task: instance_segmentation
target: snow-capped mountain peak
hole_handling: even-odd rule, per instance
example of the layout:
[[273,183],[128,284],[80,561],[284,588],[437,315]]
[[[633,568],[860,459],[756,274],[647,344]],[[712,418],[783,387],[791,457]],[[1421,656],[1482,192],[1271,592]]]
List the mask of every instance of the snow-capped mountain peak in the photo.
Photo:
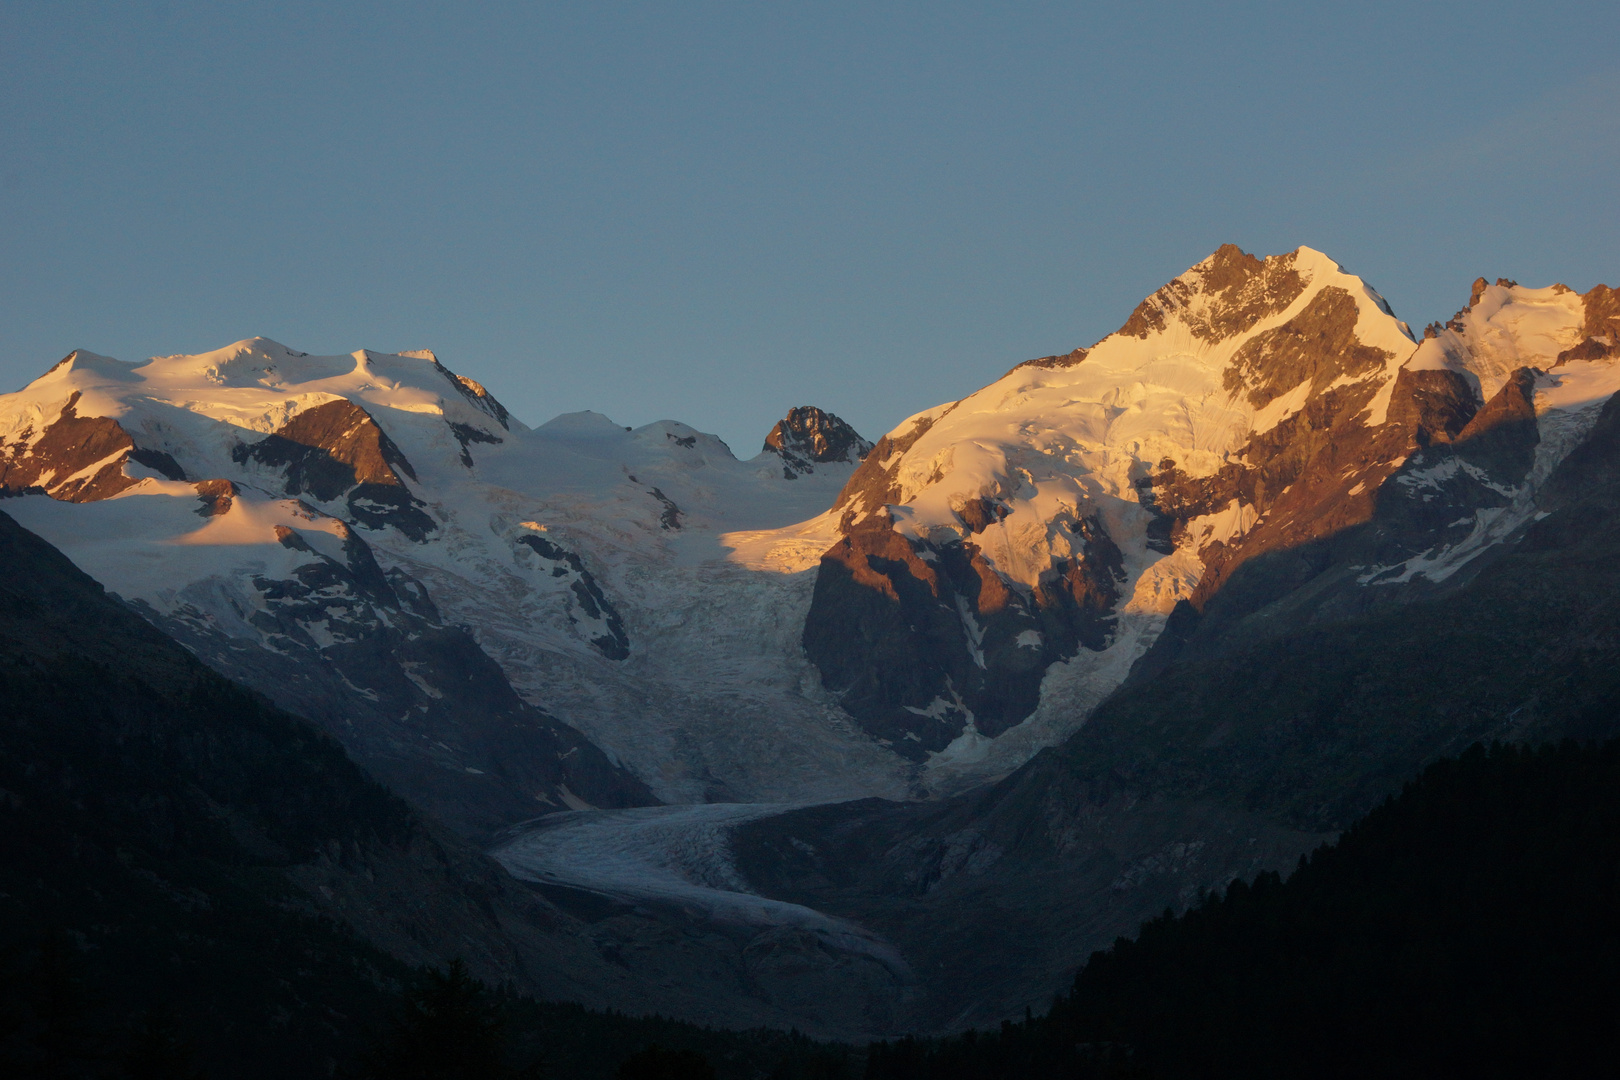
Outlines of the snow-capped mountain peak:
[[775,425],[766,437],[762,453],[774,453],[782,459],[783,478],[790,479],[813,472],[817,464],[839,463],[856,464],[872,450],[872,444],[863,438],[848,424],[838,417],[813,406],[801,406],[790,409],[786,417]]
[[[263,337],[208,352],[125,363],[81,351],[0,405],[0,487],[24,497],[7,505],[117,592],[216,662],[303,712],[322,713],[278,659],[304,650],[321,686],[347,686],[363,713],[375,701],[400,703],[389,680],[423,662],[385,629],[415,625],[400,592],[354,601],[356,545],[430,607],[433,626],[466,626],[522,696],[573,723],[667,798],[889,793],[906,791],[905,767],[862,739],[818,688],[797,646],[797,623],[808,604],[812,573],[783,574],[778,560],[740,555],[750,539],[818,517],[853,470],[864,441],[826,412],[822,430],[847,444],[790,481],[776,449],[742,462],[715,436],[667,419],[630,430],[599,413],[565,414],[533,430],[518,421],[479,382],[452,372],[430,351],[310,356]],[[771,712],[794,748],[719,753],[757,740],[745,733]],[[554,804],[598,799],[604,784],[576,778],[535,795]],[[412,692],[440,714],[456,694],[431,680]],[[314,520],[344,525],[353,539],[335,548]],[[352,654],[360,641],[374,642],[371,660],[357,669]],[[671,744],[671,723],[685,727],[685,743]]]
[[[998,761],[1010,766],[1071,730],[1152,645],[1178,603],[1198,612],[1250,559],[1351,530],[1371,519],[1380,487],[1422,446],[1473,438],[1472,430],[1531,405],[1480,407],[1508,382],[1513,367],[1571,349],[1608,353],[1610,337],[1578,335],[1587,305],[1556,290],[1481,289],[1459,324],[1422,348],[1377,291],[1314,248],[1258,259],[1228,244],[1145,299],[1118,330],[1089,348],[1021,364],[974,395],[912,416],[882,439],[837,499],[841,539],[824,557],[804,642],[828,685],[875,736],[943,773],[982,775]],[[1613,367],[1603,358],[1594,393],[1612,394]]]
[[[1540,483],[1585,435],[1620,382],[1620,303],[1614,291],[1476,283],[1467,309],[1417,342],[1375,289],[1310,247],[1261,259],[1226,245],[1145,299],[1117,331],[1088,347],[1021,363],[970,396],[916,413],[871,445],[829,411],[801,405],[773,427],[759,455],[740,461],[720,439],[672,419],[629,428],[598,412],[568,413],[532,429],[428,350],[311,356],[259,337],[206,353],[127,364],[81,350],[0,405],[0,483],[16,516],[206,657],[272,694],[289,691],[288,656],[374,714],[397,748],[418,715],[448,718],[476,689],[428,672],[410,641],[466,627],[467,670],[496,671],[527,707],[545,707],[664,800],[804,800],[936,790],[998,774],[1068,734],[1127,677],[1147,677],[1160,656],[1234,625],[1301,573],[1345,604],[1374,603],[1447,582],[1535,518]],[[598,769],[592,782],[563,772],[522,798],[549,806],[627,797]],[[417,748],[439,767],[454,759],[486,776],[488,755]]]

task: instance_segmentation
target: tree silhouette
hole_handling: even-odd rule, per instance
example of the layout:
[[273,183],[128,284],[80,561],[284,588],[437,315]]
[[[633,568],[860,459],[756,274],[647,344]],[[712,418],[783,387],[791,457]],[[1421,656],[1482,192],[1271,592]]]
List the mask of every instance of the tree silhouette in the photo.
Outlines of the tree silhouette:
[[633,1055],[620,1065],[617,1075],[619,1080],[715,1080],[715,1071],[704,1055],[695,1050],[670,1050],[654,1044]]
[[196,1066],[194,1052],[179,1032],[173,1013],[165,1008],[159,1007],[147,1011],[135,1023],[130,1043],[122,1058],[122,1076],[127,1080],[201,1080],[202,1074]]
[[429,969],[406,994],[404,1004],[380,1045],[372,1053],[367,1075],[377,1080],[493,1080],[537,1074],[535,1065],[520,1073],[507,1060],[504,1009],[481,982],[471,977],[459,958],[445,972]]
[[101,1045],[89,1019],[92,998],[84,982],[77,944],[67,932],[49,931],[43,936],[34,962],[23,972],[21,996],[31,1021],[23,1025],[32,1047],[25,1049],[21,1075],[39,1077],[43,1080],[61,1080],[88,1075],[101,1056]]

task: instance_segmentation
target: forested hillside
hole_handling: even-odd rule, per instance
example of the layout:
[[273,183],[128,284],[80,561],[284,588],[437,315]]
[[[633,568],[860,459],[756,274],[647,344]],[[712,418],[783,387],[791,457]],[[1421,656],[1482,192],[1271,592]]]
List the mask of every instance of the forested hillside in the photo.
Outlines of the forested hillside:
[[877,1048],[867,1068],[870,1080],[1074,1077],[1500,1077],[1597,1075],[1611,1068],[1620,1044],[1620,768],[1620,742],[1583,746],[1569,741],[1556,747],[1479,746],[1441,762],[1301,865],[1286,881],[1271,873],[1233,884],[1177,918],[1168,914],[1090,960],[1049,1014],[991,1033],[935,1043],[909,1041]]

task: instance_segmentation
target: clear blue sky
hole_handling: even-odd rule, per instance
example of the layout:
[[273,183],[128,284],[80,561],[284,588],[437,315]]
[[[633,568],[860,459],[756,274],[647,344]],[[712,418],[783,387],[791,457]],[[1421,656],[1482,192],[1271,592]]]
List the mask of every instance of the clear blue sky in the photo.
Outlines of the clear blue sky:
[[746,457],[790,405],[819,403],[874,437],[910,413],[970,392],[1022,359],[1088,344],[1116,328],[1142,296],[1228,240],[1258,253],[1317,246],[1372,282],[1415,327],[1455,311],[1476,275],[1579,287],[1620,279],[1620,4],[740,4],[36,4],[0,4],[0,389],[17,388],[76,346],[125,358],[209,349],[259,333],[311,352],[432,347],[453,368],[482,380],[528,423],[590,407],[630,425],[671,417],[720,434]]

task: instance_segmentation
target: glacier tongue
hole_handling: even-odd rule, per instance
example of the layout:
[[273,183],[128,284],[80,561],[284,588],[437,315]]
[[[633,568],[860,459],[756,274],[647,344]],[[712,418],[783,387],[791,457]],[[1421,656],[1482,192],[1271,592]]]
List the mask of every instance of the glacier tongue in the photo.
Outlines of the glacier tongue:
[[714,804],[554,813],[518,830],[518,835],[490,852],[519,880],[570,886],[632,901],[669,903],[699,914],[707,921],[757,927],[786,927],[807,931],[832,948],[873,957],[901,979],[912,978],[907,964],[892,944],[857,924],[796,904],[761,897],[752,891],[736,869],[730,847],[730,832],[739,825],[801,807],[794,804]]

